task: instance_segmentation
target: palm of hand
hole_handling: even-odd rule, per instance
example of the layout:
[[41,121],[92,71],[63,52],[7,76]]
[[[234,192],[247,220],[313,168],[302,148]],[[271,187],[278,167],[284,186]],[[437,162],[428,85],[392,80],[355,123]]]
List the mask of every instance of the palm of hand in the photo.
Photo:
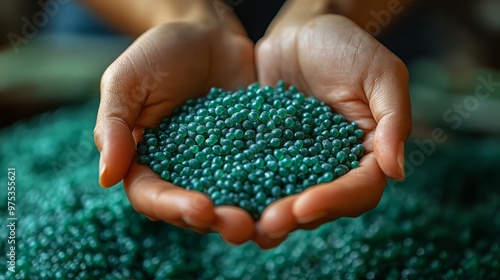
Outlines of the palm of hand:
[[[407,94],[407,73],[404,64],[378,42],[350,21],[341,17],[329,15],[314,19],[302,26],[291,27],[264,39],[257,48],[257,64],[260,81],[264,84],[274,84],[281,79],[318,98],[351,121],[355,121],[365,132],[364,144],[366,153],[359,168],[332,182],[311,188],[300,194],[288,197],[271,205],[265,212],[257,224],[257,233],[255,240],[263,247],[275,247],[284,240],[289,232],[300,228],[309,229],[344,216],[356,216],[378,205],[386,183],[386,174],[399,179],[398,166],[394,159],[394,152],[387,152],[397,137],[391,135],[391,128],[399,128],[390,124],[389,118],[385,116],[397,106],[404,107],[403,116],[409,116],[409,104],[397,104],[399,99],[386,100],[387,91],[395,90],[395,94]],[[406,138],[411,126],[407,122],[401,130]]]
[[[130,98],[136,98],[133,103],[142,108],[135,125],[139,127],[152,126],[157,126],[162,116],[167,115],[175,108],[184,104],[187,99],[200,97],[213,86],[234,89],[243,84],[247,84],[255,80],[255,71],[253,61],[253,45],[249,40],[242,36],[216,29],[207,28],[185,24],[169,24],[152,29],[146,33],[123,55],[134,75],[132,81],[135,85]],[[122,66],[120,71],[128,71]]]

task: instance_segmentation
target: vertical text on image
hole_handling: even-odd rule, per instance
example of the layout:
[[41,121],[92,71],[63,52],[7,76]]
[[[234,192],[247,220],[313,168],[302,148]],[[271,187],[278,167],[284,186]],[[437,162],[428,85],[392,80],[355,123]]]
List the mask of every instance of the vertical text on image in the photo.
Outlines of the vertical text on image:
[[16,169],[12,167],[7,169],[7,227],[9,231],[7,242],[8,243],[7,248],[7,270],[11,272],[15,272],[16,262],[16,224],[17,220],[16,211]]

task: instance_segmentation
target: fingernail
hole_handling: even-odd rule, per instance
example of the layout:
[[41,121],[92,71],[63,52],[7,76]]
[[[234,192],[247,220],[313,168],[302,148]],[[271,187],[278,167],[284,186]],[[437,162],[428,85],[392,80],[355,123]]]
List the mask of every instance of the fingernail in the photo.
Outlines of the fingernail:
[[261,243],[257,243],[257,244],[260,248],[264,250],[267,250],[273,247],[271,245],[277,241],[272,239],[267,239],[264,241],[259,242]]
[[191,218],[187,216],[183,216],[182,219],[184,222],[190,226],[196,227],[195,226],[197,225],[197,221],[196,221]]
[[324,217],[326,217],[327,212],[319,212],[305,217],[299,218],[297,218],[297,221],[301,224],[305,224],[313,221],[318,220]]
[[281,231],[273,232],[269,232],[268,235],[271,239],[279,239],[283,237],[288,234],[288,231],[287,230],[283,230]]
[[399,172],[401,180],[405,178],[404,162],[405,160],[404,155],[405,157],[404,145],[404,141],[401,141],[399,144],[397,157],[397,161],[399,169]]
[[102,181],[103,179],[103,175],[105,171],[106,167],[104,161],[103,162],[103,158],[101,155],[99,163],[99,184],[103,187],[107,187],[105,186],[104,186]]

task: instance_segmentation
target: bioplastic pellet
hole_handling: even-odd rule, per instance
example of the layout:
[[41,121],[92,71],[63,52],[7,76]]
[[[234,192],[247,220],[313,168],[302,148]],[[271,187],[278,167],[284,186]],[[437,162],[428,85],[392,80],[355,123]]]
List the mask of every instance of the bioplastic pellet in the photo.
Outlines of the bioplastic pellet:
[[[172,116],[166,117],[158,129],[146,128],[143,134],[143,141],[138,143],[139,163],[148,165],[164,179],[168,177],[173,179],[165,179],[183,188],[204,192],[210,196],[215,205],[234,205],[247,210],[255,219],[259,218],[263,211],[271,202],[304,190],[314,185],[327,183],[347,173],[350,169],[359,167],[359,162],[364,155],[362,143],[364,132],[354,123],[350,123],[342,116],[332,111],[329,106],[313,97],[306,97],[293,86],[286,89],[281,82],[276,88],[268,86],[261,88],[257,83],[234,92],[213,87],[205,98],[187,100],[186,104],[176,109]],[[234,190],[235,183],[242,183],[243,190]],[[273,199],[263,201],[255,198],[263,195]],[[216,186],[217,191],[208,193],[208,188]],[[289,188],[285,191],[287,184],[294,184],[297,188]],[[259,170],[264,171],[264,176],[256,176]],[[220,195],[221,189],[226,189],[227,193]],[[336,160],[328,164],[330,157]],[[304,163],[308,167],[299,169]],[[161,176],[167,172],[171,176]],[[176,159],[182,154],[182,160]],[[204,160],[198,160],[199,154]],[[255,192],[256,186],[261,191]],[[245,165],[252,166],[244,169]],[[167,163],[161,164],[164,159]]]

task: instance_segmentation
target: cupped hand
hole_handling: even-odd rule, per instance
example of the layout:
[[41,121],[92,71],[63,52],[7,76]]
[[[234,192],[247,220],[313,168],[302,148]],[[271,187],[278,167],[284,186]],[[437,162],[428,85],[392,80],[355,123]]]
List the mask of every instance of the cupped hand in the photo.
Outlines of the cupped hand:
[[142,35],[106,70],[101,83],[101,100],[94,134],[96,144],[101,154],[100,161],[100,184],[105,187],[115,185],[123,179],[126,192],[133,207],[139,212],[154,220],[161,220],[178,226],[190,228],[199,232],[218,231],[226,241],[233,243],[242,243],[250,239],[254,232],[254,222],[250,215],[241,209],[223,206],[215,208],[207,195],[198,192],[185,190],[161,179],[148,167],[136,163],[135,152],[136,143],[142,139],[142,130],[146,127],[157,127],[164,116],[170,114],[174,108],[183,104],[187,99],[199,97],[207,93],[212,86],[235,90],[238,86],[248,84],[256,80],[254,62],[254,52],[253,43],[243,34],[239,34],[217,24],[193,24],[185,23],[170,23],[153,28]]
[[280,26],[270,31],[258,44],[256,50],[256,58],[259,82],[264,85],[273,84],[282,79],[287,83],[295,85],[303,92],[314,96],[328,104],[335,111],[343,115],[350,121],[355,121],[365,132],[364,143],[366,154],[360,162],[360,167],[352,170],[342,177],[329,183],[314,186],[297,195],[287,197],[270,205],[264,212],[257,224],[257,232],[254,240],[263,248],[271,248],[280,244],[289,233],[297,229],[312,229],[326,222],[343,217],[355,217],[375,207],[379,202],[389,177],[400,180],[404,178],[404,144],[411,131],[411,112],[408,89],[408,72],[403,62],[376,40],[350,20],[344,17],[335,15],[321,15],[300,24]]

